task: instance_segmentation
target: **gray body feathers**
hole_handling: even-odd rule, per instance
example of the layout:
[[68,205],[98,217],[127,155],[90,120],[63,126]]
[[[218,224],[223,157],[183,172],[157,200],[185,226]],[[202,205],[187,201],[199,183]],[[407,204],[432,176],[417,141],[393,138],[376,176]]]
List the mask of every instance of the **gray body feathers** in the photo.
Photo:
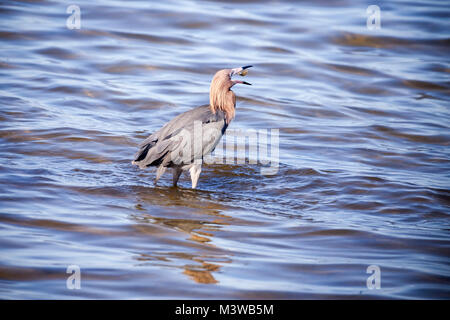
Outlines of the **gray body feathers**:
[[179,167],[187,170],[193,163],[195,159],[201,159],[206,155],[213,151],[227,128],[227,124],[225,120],[225,115],[223,111],[217,111],[214,114],[208,104],[190,110],[179,115],[167,123],[158,131],[152,134],[140,144],[139,149],[135,156],[133,163],[142,168],[150,166],[171,167]]

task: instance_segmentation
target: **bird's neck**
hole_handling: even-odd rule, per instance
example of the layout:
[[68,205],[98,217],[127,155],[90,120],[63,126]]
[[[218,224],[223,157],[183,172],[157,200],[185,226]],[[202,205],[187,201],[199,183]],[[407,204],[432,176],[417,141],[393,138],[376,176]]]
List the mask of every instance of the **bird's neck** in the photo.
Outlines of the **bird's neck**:
[[228,125],[234,117],[235,113],[236,97],[233,91],[229,90],[225,91],[227,92],[223,92],[219,95],[211,100],[210,106],[213,113],[214,113],[218,110],[223,111],[225,115],[225,120]]

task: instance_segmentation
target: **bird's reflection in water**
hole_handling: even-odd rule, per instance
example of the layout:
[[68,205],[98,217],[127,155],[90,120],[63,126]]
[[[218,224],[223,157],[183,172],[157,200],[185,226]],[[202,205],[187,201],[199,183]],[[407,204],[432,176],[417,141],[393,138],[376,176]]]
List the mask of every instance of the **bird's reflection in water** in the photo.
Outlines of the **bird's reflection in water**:
[[218,282],[211,273],[220,270],[220,266],[216,264],[208,263],[201,261],[201,258],[196,260],[201,263],[201,266],[192,266],[186,265],[183,273],[187,275],[197,283],[202,283],[209,284]]
[[[195,282],[205,284],[214,284],[218,282],[212,274],[219,271],[222,263],[230,263],[232,259],[226,258],[218,259],[218,257],[188,254],[180,252],[165,252],[167,253],[149,254],[142,254],[136,258],[141,264],[150,263],[154,265],[158,265],[164,267],[174,267],[172,263],[189,260],[191,263],[184,263],[181,265],[176,265],[177,268],[181,268],[183,269],[182,273],[186,275]],[[214,260],[219,262],[213,263],[208,260]]]
[[[184,241],[171,242],[171,246],[175,247],[173,251],[140,253],[136,258],[140,263],[139,265],[157,265],[163,267],[180,268],[184,270],[181,272],[197,283],[208,284],[218,283],[213,274],[219,271],[223,263],[231,263],[230,252],[218,247],[212,243],[214,232],[218,231],[225,225],[229,225],[232,218],[220,213],[222,208],[205,200],[198,191],[186,190],[174,188],[143,188],[142,192],[137,192],[141,201],[134,207],[139,211],[130,217],[136,222],[135,228],[141,232],[149,225],[156,225],[187,234]],[[185,210],[170,210],[169,203],[174,207],[184,206]],[[164,242],[169,240],[154,238],[155,234],[150,234],[151,240]],[[161,210],[155,209],[154,205],[164,206]],[[159,216],[165,214],[177,216],[175,217]],[[147,206],[150,202],[152,206],[150,210]],[[161,247],[167,248],[167,245]]]

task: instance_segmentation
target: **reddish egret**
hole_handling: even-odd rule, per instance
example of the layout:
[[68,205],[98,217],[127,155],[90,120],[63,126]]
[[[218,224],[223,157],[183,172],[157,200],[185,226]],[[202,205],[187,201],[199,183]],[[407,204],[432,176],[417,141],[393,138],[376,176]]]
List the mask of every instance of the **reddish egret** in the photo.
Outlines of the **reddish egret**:
[[182,172],[189,170],[191,176],[192,188],[196,188],[201,170],[203,156],[207,155],[213,151],[228,127],[235,114],[236,96],[231,89],[236,83],[250,85],[247,81],[232,80],[233,76],[238,74],[242,76],[247,74],[247,69],[253,66],[245,66],[237,68],[220,70],[213,77],[210,88],[210,103],[190,110],[179,115],[167,123],[158,131],[152,134],[140,144],[139,149],[132,164],[138,165],[141,169],[151,166],[158,167],[155,180],[155,185],[167,168],[173,168],[173,185],[176,186]]

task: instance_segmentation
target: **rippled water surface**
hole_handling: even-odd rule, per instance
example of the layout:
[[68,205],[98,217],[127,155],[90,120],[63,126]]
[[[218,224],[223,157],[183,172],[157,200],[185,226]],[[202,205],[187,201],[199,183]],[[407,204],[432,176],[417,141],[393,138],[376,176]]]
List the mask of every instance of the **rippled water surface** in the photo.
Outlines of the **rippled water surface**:
[[[268,299],[328,298],[450,298],[449,221],[450,190],[449,134],[450,62],[449,1],[376,1],[381,9],[381,29],[367,29],[367,8],[372,1],[152,1],[74,1],[81,11],[81,30],[66,28],[68,1],[2,2],[0,12],[0,298],[94,298],[135,299],[199,298]],[[279,130],[279,173],[264,177],[250,155],[244,164],[211,164],[203,168],[198,190],[191,190],[189,177],[182,177],[179,188],[172,188],[170,173],[153,186],[154,170],[141,171],[130,163],[140,141],[176,115],[198,105],[208,103],[209,82],[217,69],[247,65],[254,65],[246,79],[254,85],[233,87],[237,97],[236,117],[228,129]],[[70,290],[66,287],[68,265],[81,267],[81,289]],[[367,268],[373,264],[381,270],[381,288],[369,290]]]

